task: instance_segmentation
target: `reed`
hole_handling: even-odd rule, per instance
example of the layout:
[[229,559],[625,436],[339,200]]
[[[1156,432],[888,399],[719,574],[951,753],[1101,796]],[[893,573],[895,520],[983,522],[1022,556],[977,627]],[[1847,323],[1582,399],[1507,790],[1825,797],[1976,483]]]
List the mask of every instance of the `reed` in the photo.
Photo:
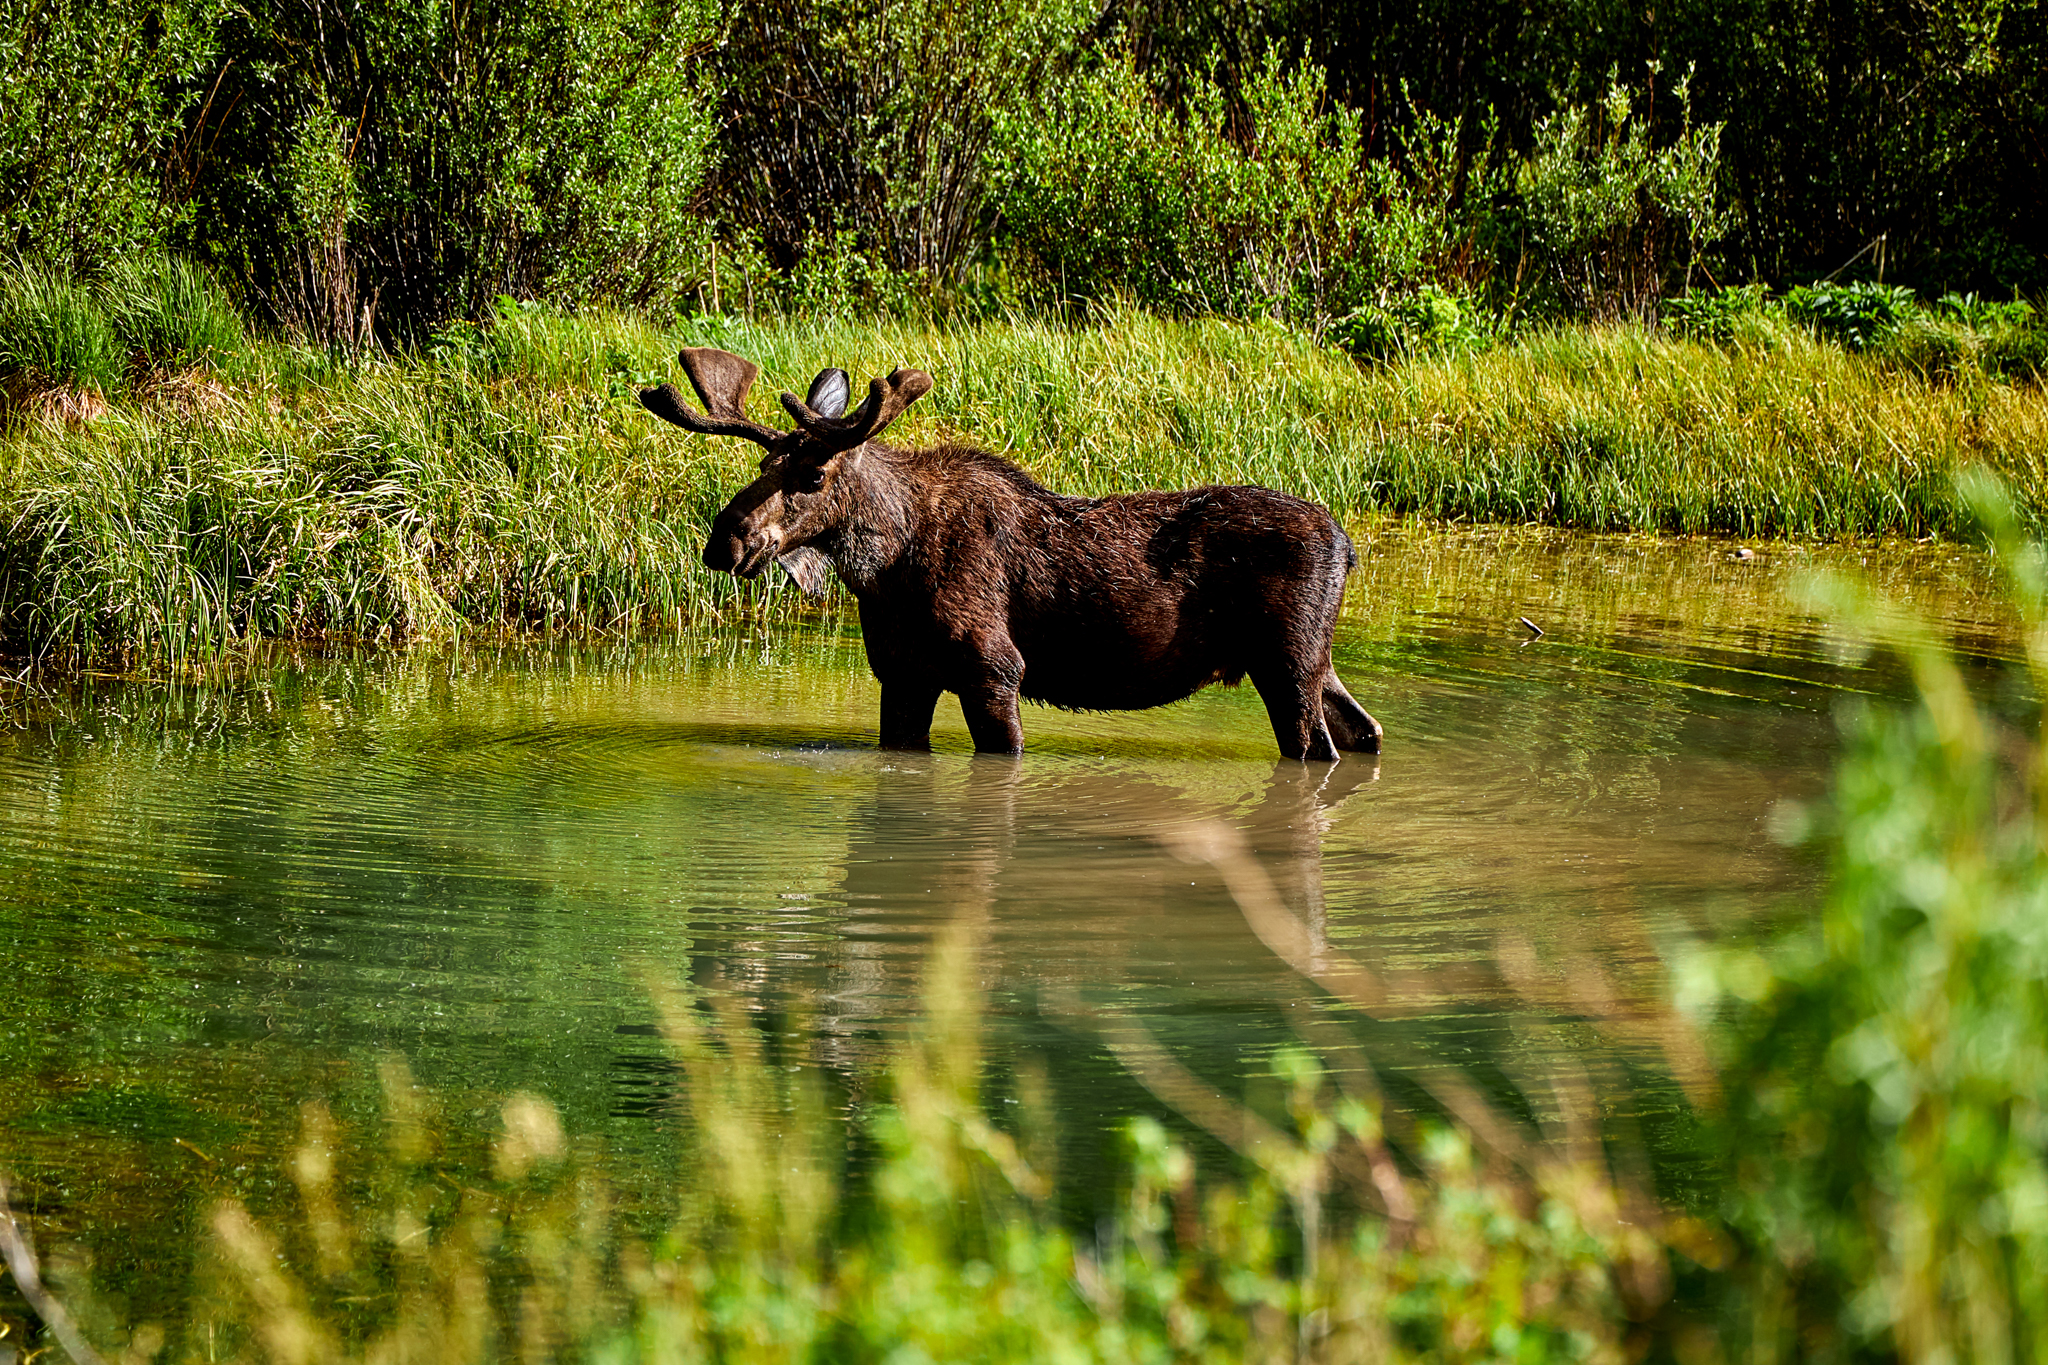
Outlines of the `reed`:
[[755,415],[781,424],[772,397],[832,363],[866,375],[913,363],[933,372],[939,387],[899,424],[906,442],[956,436],[1008,453],[1055,489],[1082,494],[1216,482],[1263,483],[1319,500],[1350,520],[1397,516],[1743,537],[1971,536],[1972,520],[1952,487],[1957,469],[1982,463],[2009,482],[2025,525],[2048,521],[2048,399],[2041,388],[1971,373],[1930,380],[1814,340],[1798,328],[1754,329],[1728,347],[1682,341],[1636,327],[1540,332],[1480,355],[1418,357],[1373,368],[1279,326],[1167,319],[1121,307],[1074,325],[1038,317],[974,323],[699,318],[669,329],[622,314],[563,316],[510,307],[486,327],[448,331],[423,356],[343,358],[284,345],[248,344],[213,378],[140,387],[90,423],[20,413],[0,442],[0,635],[13,653],[191,657],[260,635],[396,639],[505,628],[635,629],[731,610],[786,610],[791,595],[709,574],[696,561],[709,517],[752,466],[735,443],[680,436],[637,409],[634,388],[671,372],[677,344],[721,345],[762,363]]

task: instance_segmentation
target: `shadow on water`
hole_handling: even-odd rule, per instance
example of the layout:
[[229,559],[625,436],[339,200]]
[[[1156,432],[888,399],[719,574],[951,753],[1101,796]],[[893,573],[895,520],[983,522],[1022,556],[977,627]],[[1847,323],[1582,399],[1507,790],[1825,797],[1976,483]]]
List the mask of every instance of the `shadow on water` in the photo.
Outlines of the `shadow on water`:
[[[377,1060],[397,1053],[480,1134],[511,1090],[542,1092],[623,1171],[666,1180],[679,1075],[658,1035],[648,981],[687,982],[737,1001],[788,1064],[824,1068],[846,1107],[860,1104],[881,1049],[913,1025],[934,937],[967,922],[976,936],[992,1085],[1022,1066],[1045,1071],[1077,1162],[1132,1111],[1164,1112],[1111,1051],[1118,1032],[1144,1035],[1209,1084],[1234,1095],[1264,1084],[1275,1051],[1338,1030],[1400,1102],[1402,1073],[1446,1065],[1518,1095],[1559,1068],[1593,1074],[1610,1117],[1667,1117],[1678,1108],[1656,1041],[1631,1028],[1665,1000],[1664,950],[1675,938],[1751,934],[1761,916],[1799,913],[1818,875],[1767,837],[1773,809],[1822,794],[1833,749],[1832,707],[1845,695],[1903,695],[1906,680],[1786,604],[1785,584],[1808,561],[1844,561],[1920,608],[1995,681],[2012,651],[1975,560],[1952,549],[1794,553],[1736,561],[1725,544],[1497,533],[1417,534],[1396,526],[1367,532],[1338,648],[1338,670],[1390,735],[1381,764],[1277,765],[1257,695],[1223,688],[1143,716],[1029,712],[1022,760],[972,757],[958,716],[943,708],[931,756],[874,750],[875,689],[849,628],[751,626],[671,641],[312,656],[282,649],[215,683],[85,679],[0,713],[0,953],[12,1007],[0,1031],[0,1155],[38,1219],[85,1244],[135,1294],[178,1273],[196,1200],[232,1191],[261,1209],[306,1097],[325,1096],[343,1118],[375,1114]],[[1219,824],[1244,841],[1316,954],[1360,964],[1384,987],[1370,1020],[1335,1002],[1256,933],[1216,867],[1186,860],[1180,832]]]

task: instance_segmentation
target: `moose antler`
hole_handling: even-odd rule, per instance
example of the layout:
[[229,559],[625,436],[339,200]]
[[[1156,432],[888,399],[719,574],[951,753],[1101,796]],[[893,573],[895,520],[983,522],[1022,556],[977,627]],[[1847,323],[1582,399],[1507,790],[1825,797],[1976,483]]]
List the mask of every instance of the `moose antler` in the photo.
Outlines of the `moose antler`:
[[640,392],[638,401],[653,414],[698,434],[739,437],[770,447],[784,434],[750,420],[744,414],[744,402],[759,367],[735,354],[711,348],[683,348],[678,360],[703,405],[704,416],[689,409],[674,386],[666,383]]
[[802,400],[787,392],[781,395],[782,405],[810,436],[836,450],[853,449],[877,435],[900,415],[902,411],[933,388],[932,376],[921,370],[898,368],[887,379],[877,378],[871,381],[869,394],[860,407],[843,419],[828,418],[815,411]]

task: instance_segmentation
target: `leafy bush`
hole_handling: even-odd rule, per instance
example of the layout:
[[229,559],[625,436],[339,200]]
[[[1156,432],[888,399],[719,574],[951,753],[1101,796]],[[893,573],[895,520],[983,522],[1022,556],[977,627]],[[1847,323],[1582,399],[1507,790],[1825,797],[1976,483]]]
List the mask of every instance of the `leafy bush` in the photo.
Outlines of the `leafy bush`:
[[1768,305],[1767,292],[1761,283],[1739,286],[1726,286],[1707,291],[1692,291],[1665,299],[1660,307],[1664,323],[1672,332],[1690,339],[1710,341],[1722,345],[1732,344],[1736,338],[1738,320],[1763,312]]
[[1782,299],[1771,299],[1761,284],[1690,292],[1664,300],[1660,310],[1666,325],[1676,335],[1723,345],[1758,340],[1773,345],[1782,326],[1794,325],[1851,350],[1866,351],[1885,365],[1943,382],[1976,373],[2013,381],[2039,377],[2048,361],[2048,329],[2037,325],[2035,308],[2027,301],[1987,302],[1970,295],[1948,294],[1932,306],[1922,304],[1909,288],[1868,283],[1841,285],[1819,283],[1790,290]]
[[1066,297],[1103,297],[1125,289],[1147,303],[1182,311],[1267,312],[1321,283],[1302,270],[1348,261],[1350,223],[1362,204],[1358,118],[1345,110],[1323,116],[1321,71],[1309,65],[1289,74],[1270,53],[1247,86],[1250,126],[1242,148],[1229,138],[1224,94],[1212,80],[1200,81],[1181,111],[1161,104],[1127,52],[1083,72],[1062,89],[1048,111],[1019,111],[997,125],[998,201],[1012,244],[1027,253],[1047,287]]
[[216,0],[0,0],[0,256],[40,261],[73,271],[94,272],[134,251],[164,246],[179,216],[160,191],[167,180],[184,178],[178,138],[186,111],[199,102],[214,54],[215,27],[228,6]]
[[711,232],[694,200],[710,161],[713,83],[695,52],[715,24],[708,0],[653,0],[625,11],[590,0],[496,0],[451,10],[374,0],[340,10],[321,5],[249,9],[224,25],[216,92],[197,116],[191,137],[209,148],[210,171],[195,184],[194,232],[209,258],[237,277],[276,318],[317,343],[357,347],[374,335],[423,336],[447,317],[479,317],[498,294],[669,305],[697,284]]
[[1242,80],[1236,112],[1215,76],[1196,79],[1178,107],[1160,100],[1127,52],[1083,71],[1060,91],[1051,110],[1012,118],[998,128],[999,202],[1010,246],[1024,253],[1043,289],[1060,295],[1098,298],[1125,290],[1151,305],[1179,311],[1274,316],[1318,328],[1365,307],[1385,310],[1390,300],[1436,278],[1465,227],[1455,208],[1462,125],[1425,120],[1412,145],[1415,174],[1404,178],[1389,159],[1364,159],[1361,115],[1327,99],[1322,69],[1308,61],[1289,67],[1271,50]]
[[1671,283],[1689,280],[1702,252],[1725,232],[1732,219],[1717,197],[1722,124],[1692,125],[1689,75],[1675,87],[1684,114],[1679,135],[1661,148],[1653,146],[1650,121],[1635,110],[1641,96],[1613,78],[1599,103],[1566,105],[1535,124],[1533,150],[1514,168],[1514,192],[1498,223],[1501,253],[1517,260],[1510,308],[1543,316],[1649,319]]
[[[1807,1358],[1856,1359],[1870,1352],[1906,1361],[2042,1359],[2048,1344],[2048,1098],[2048,748],[1981,707],[1928,627],[1869,601],[1853,584],[1826,583],[1816,591],[1815,608],[1903,652],[1919,685],[1920,705],[1906,713],[1854,707],[1828,815],[1815,825],[1832,863],[1819,917],[1768,948],[1722,950],[1696,979],[1722,1041],[1729,1219],[1747,1240],[1746,1298],[1757,1359],[1794,1347]],[[2005,494],[1980,473],[1963,488],[1992,529],[1996,555],[2018,609],[2035,693],[2048,683],[2048,555],[2019,538]]]
[[1915,307],[1889,328],[1871,350],[1882,361],[1935,381],[1949,381],[1968,373],[1980,373],[1983,336],[1967,324],[1942,317],[1924,308]]
[[1934,305],[1936,313],[1965,324],[1980,336],[1976,360],[1987,373],[2014,380],[2038,380],[2048,373],[2048,323],[2032,303],[2018,298],[2006,301],[1983,300],[1974,295],[1949,293]]
[[1950,292],[1942,296],[1933,307],[1937,312],[1954,318],[1979,331],[1992,332],[2022,328],[2031,324],[2038,315],[2033,305],[2022,299],[2003,301],[1981,299],[1973,293]]
[[1500,323],[1476,305],[1433,284],[1425,284],[1410,297],[1388,307],[1366,305],[1331,325],[1331,338],[1355,355],[1368,359],[1386,360],[1433,353],[1468,353],[1482,349],[1494,340]]
[[923,275],[932,287],[951,286],[985,254],[991,234],[989,149],[997,127],[1007,120],[1039,118],[1046,84],[1073,61],[1101,11],[1079,0],[1040,4],[1017,0],[969,4],[953,0],[822,1],[764,0],[737,7],[716,59],[725,85],[714,201],[737,246],[761,249],[780,275],[801,269],[814,253],[828,256],[827,272],[858,256],[865,279]]
[[1788,316],[1810,327],[1817,334],[1855,351],[1872,345],[1915,311],[1917,301],[1911,289],[1865,281],[1841,285],[1825,282],[1795,287],[1785,293],[1784,306]]

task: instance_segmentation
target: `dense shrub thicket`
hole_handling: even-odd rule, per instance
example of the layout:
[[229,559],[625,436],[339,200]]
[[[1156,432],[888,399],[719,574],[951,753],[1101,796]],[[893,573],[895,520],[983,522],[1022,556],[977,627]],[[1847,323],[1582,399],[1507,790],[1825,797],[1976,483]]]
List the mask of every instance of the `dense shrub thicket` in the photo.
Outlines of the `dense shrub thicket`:
[[1155,7],[1129,0],[1023,3],[647,0],[484,0],[460,6],[310,0],[248,10],[209,0],[0,0],[0,254],[90,278],[138,250],[167,250],[206,262],[257,313],[324,344],[421,339],[447,319],[480,316],[497,296],[691,309],[1034,305],[1126,293],[1175,310],[1260,314],[1372,335],[1439,296],[1502,319],[1650,316],[1659,298],[1694,283],[1796,283],[1835,275],[2002,296],[2048,282],[2040,139],[2048,88],[2040,7],[1865,0],[1808,10],[1692,8],[1627,15],[1594,5],[1356,7],[1269,0]]

